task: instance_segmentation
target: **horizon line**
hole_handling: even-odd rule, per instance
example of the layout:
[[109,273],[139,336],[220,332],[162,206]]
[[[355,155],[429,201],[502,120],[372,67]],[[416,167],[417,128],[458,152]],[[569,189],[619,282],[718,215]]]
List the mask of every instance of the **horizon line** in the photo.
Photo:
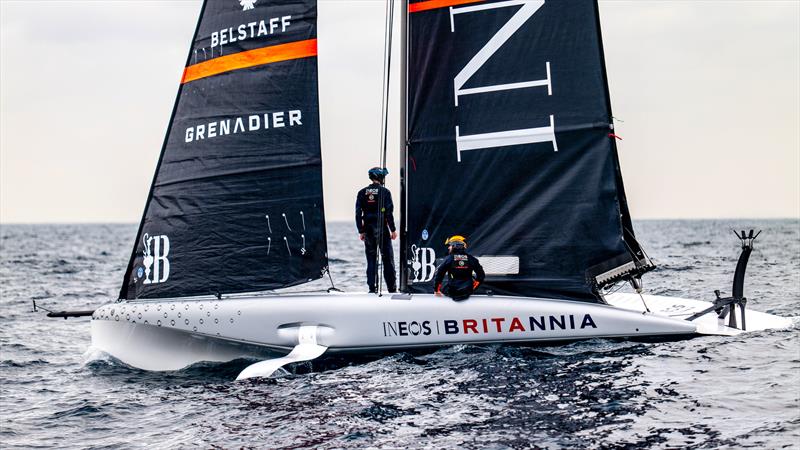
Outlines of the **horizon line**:
[[[800,221],[800,216],[791,217],[787,216],[771,216],[767,217],[663,217],[633,218],[633,222],[642,221],[702,221],[725,220],[758,220],[769,221],[796,220]],[[6,225],[138,225],[138,221],[87,221],[83,222],[61,221],[46,222],[32,221],[0,221],[0,227]],[[350,223],[351,219],[333,219],[324,221],[327,223]]]

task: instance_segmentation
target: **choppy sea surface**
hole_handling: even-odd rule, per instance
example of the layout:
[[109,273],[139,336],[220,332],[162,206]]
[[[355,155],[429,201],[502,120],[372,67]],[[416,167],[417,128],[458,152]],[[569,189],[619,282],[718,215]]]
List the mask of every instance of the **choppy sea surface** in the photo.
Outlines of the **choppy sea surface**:
[[[90,351],[89,319],[49,319],[32,311],[31,300],[55,309],[91,309],[116,298],[136,229],[135,225],[2,225],[0,235],[0,447],[115,448],[139,447],[376,448],[800,448],[800,327],[745,334],[738,337],[704,337],[674,342],[648,342],[593,340],[552,347],[456,346],[421,354],[398,353],[377,360],[297,365],[274,378],[237,383],[232,380],[250,361],[196,365],[176,372],[154,373],[130,368],[104,355]],[[800,220],[733,220],[725,221],[637,221],[637,234],[660,268],[646,277],[645,288],[652,294],[712,299],[714,288],[729,292],[739,247],[730,229],[763,228],[751,257],[745,289],[751,309],[792,317],[800,315]],[[334,281],[345,290],[365,290],[363,249],[350,223],[331,223],[328,231]]]

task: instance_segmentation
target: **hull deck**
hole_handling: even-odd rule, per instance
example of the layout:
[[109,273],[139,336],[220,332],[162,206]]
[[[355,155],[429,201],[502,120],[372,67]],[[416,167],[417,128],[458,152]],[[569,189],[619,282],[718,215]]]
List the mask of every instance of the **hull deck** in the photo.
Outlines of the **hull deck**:
[[[105,305],[94,312],[92,323],[92,346],[132,366],[148,370],[177,370],[200,361],[225,361],[245,357],[261,359],[288,352],[297,345],[300,327],[316,326],[316,340],[331,353],[398,350],[458,344],[523,343],[578,340],[592,338],[682,336],[703,334],[734,335],[742,332],[722,325],[713,312],[692,322],[682,319],[709,306],[708,302],[652,296],[644,296],[652,312],[645,314],[640,297],[634,294],[616,294],[608,298],[609,305],[545,299],[476,295],[463,302],[427,295],[387,295],[333,293],[311,295],[295,294],[217,299],[122,302]],[[748,331],[791,326],[791,319],[752,311],[747,311]]]

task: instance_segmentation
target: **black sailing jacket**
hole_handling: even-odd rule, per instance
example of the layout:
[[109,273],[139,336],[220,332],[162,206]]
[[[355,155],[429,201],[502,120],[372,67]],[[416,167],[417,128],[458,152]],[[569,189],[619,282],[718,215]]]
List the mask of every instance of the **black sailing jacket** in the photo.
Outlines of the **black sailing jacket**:
[[[464,252],[449,254],[437,269],[434,278],[434,284],[436,292],[441,291],[441,285],[446,275],[450,275],[446,294],[454,298],[469,296],[473,290],[473,280],[482,283],[485,277],[485,273],[477,258]],[[473,279],[473,272],[476,274]]]
[[393,233],[396,229],[393,214],[393,203],[390,191],[378,183],[374,183],[358,191],[355,208],[355,219],[357,228],[359,233],[364,233],[366,226],[376,227],[380,218],[381,199],[384,210],[385,223]]

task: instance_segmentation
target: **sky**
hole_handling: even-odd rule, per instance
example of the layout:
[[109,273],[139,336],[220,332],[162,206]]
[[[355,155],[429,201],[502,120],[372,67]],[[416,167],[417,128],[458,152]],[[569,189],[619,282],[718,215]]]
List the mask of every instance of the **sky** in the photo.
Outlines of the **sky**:
[[[631,212],[634,218],[800,218],[800,1],[656,1],[600,1],[601,20],[613,111],[617,122],[620,158]],[[0,223],[139,222],[142,213],[201,4],[199,0],[167,1],[64,1],[0,0]],[[351,220],[355,192],[367,183],[366,170],[379,161],[380,109],[384,4],[383,0],[319,0],[319,73],[325,203],[328,220]],[[399,142],[395,126],[390,132],[388,188],[398,191]],[[398,123],[399,88],[392,91],[391,123]]]

